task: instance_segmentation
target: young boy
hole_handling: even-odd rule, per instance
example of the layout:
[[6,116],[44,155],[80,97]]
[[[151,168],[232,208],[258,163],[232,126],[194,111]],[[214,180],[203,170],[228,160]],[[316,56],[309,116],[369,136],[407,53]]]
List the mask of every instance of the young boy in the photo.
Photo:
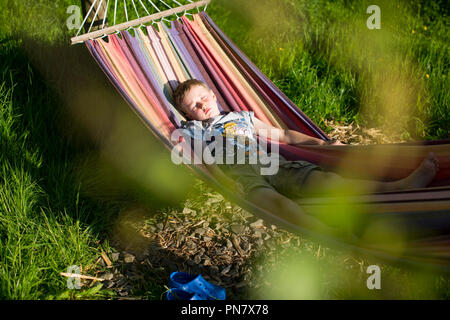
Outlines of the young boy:
[[[438,162],[431,152],[412,174],[401,180],[390,182],[345,179],[335,173],[323,171],[320,167],[305,161],[287,161],[280,156],[278,172],[271,175],[260,175],[261,164],[222,164],[221,168],[242,187],[247,199],[295,224],[318,231],[332,234],[341,233],[326,226],[316,219],[303,213],[301,209],[291,198],[298,198],[310,193],[324,193],[334,190],[339,190],[346,185],[356,184],[363,190],[369,190],[375,192],[393,191],[404,189],[425,187],[432,181],[438,169]],[[183,130],[187,131],[190,136],[203,139],[204,146],[212,142],[205,136],[222,136],[227,140],[233,139],[237,149],[244,148],[248,155],[249,150],[247,142],[243,144],[236,141],[236,136],[245,136],[247,141],[256,141],[256,136],[269,137],[278,136],[279,142],[295,145],[301,144],[318,145],[341,144],[337,142],[329,142],[306,135],[296,131],[279,129],[265,123],[256,118],[252,112],[243,111],[237,112],[221,113],[217,104],[217,98],[204,82],[192,79],[181,83],[175,91],[173,96],[176,107],[182,112],[189,121],[183,123]],[[200,131],[201,135],[195,136],[194,130]]]

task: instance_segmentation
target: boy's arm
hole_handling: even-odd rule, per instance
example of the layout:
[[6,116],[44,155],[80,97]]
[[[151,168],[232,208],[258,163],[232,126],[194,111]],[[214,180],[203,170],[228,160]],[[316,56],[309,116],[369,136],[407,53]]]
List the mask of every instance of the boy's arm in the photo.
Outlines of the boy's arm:
[[[255,134],[268,138],[275,137],[277,134],[279,142],[294,145],[298,144],[309,145],[326,145],[343,144],[338,141],[327,141],[316,138],[310,136],[294,130],[287,130],[276,128],[263,122],[256,118],[253,119]],[[273,133],[271,136],[271,132]]]

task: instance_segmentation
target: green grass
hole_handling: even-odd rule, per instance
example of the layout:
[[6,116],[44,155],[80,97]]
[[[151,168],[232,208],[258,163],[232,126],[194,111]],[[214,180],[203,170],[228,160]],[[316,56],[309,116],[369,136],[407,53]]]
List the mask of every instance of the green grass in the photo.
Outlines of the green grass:
[[73,166],[69,160],[76,155],[69,140],[62,137],[56,126],[60,115],[57,100],[47,86],[44,80],[39,77],[20,49],[19,42],[13,39],[3,38],[1,46],[0,107],[0,165],[0,299],[42,299],[65,288],[65,281],[59,274],[72,265],[87,265],[91,263],[102,246],[100,242],[99,231],[108,226],[103,220],[100,224],[97,216],[107,215],[106,209],[108,205],[87,201],[80,196],[80,187],[74,179]]
[[[181,178],[188,173],[175,168],[165,170],[169,158],[154,142],[147,131],[118,96],[106,97],[103,105],[95,94],[76,84],[85,70],[71,64],[70,53],[83,50],[67,46],[74,31],[68,32],[65,27],[66,9],[73,1],[8,1],[0,4],[0,299],[91,299],[112,297],[108,291],[97,287],[79,291],[67,290],[66,279],[58,275],[72,265],[91,266],[102,251],[112,251],[108,238],[117,218],[130,204],[137,202],[156,212],[169,205],[174,207],[187,196],[183,191],[191,182]],[[213,0],[207,12],[225,32],[275,84],[315,122],[324,129],[324,120],[334,120],[340,123],[356,122],[364,126],[376,126],[390,132],[415,139],[450,138],[449,81],[449,42],[448,14],[442,1],[394,2],[380,1],[382,30],[368,30],[365,26],[367,2],[286,0],[282,1],[254,0],[243,1]],[[411,283],[403,289],[393,288],[388,298],[416,298],[425,297],[448,298],[448,279],[440,276],[418,280],[408,270],[386,266],[393,287]],[[332,283],[321,291],[320,296],[340,298],[363,297],[367,293],[355,291],[350,274],[332,269],[342,275],[337,282],[327,279],[332,273],[324,273],[325,283]],[[346,266],[345,259],[337,252],[331,251],[325,257],[307,253],[308,257],[324,266],[339,265]],[[148,298],[158,299],[164,284],[150,283],[141,289]],[[111,95],[111,88],[99,73],[91,79],[102,90]],[[148,165],[152,174],[161,174],[157,180],[148,175]],[[61,94],[60,89],[65,86],[71,94]],[[312,242],[312,252],[317,252],[318,243]],[[45,61],[58,51],[58,59]],[[74,106],[84,112],[70,113]],[[90,63],[86,54],[80,61]],[[89,100],[95,100],[96,104],[85,106]],[[96,64],[90,64],[90,68],[98,71]],[[117,19],[125,19],[122,10]],[[159,185],[155,180],[168,182]]]
[[[378,1],[381,12],[381,30],[369,30],[366,26],[366,9],[371,3],[367,1],[352,2],[342,1],[262,1],[220,1],[208,11],[217,23],[258,66],[268,76],[316,123],[323,126],[323,119],[331,119],[345,123],[355,121],[364,125],[386,128],[415,139],[445,138],[449,136],[449,82],[448,77],[449,57],[449,29],[443,2],[398,2]],[[382,86],[387,81],[391,81],[393,86]]]

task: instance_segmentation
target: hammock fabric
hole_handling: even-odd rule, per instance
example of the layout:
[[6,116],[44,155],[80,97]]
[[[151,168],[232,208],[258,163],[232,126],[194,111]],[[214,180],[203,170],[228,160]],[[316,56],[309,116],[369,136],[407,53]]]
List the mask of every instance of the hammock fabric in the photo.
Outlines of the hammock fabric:
[[[200,12],[191,20],[184,16],[179,20],[172,22],[170,28],[161,23],[156,23],[158,30],[152,26],[146,26],[147,35],[139,28],[135,30],[135,37],[126,31],[108,36],[107,40],[97,39],[86,41],[87,48],[118,91],[150,129],[170,150],[173,146],[169,136],[178,127],[183,117],[172,105],[171,94],[179,82],[192,78],[202,80],[213,90],[218,99],[219,108],[223,111],[251,110],[261,120],[276,127],[293,129],[327,141],[327,135],[281,92],[218,27],[206,13]],[[338,170],[344,176],[372,177],[382,180],[395,180],[405,177],[415,169],[429,151],[434,152],[440,164],[440,169],[432,184],[433,188],[350,197],[346,201],[362,208],[362,218],[366,226],[378,223],[394,223],[406,231],[407,236],[396,243],[382,244],[378,243],[353,245],[334,238],[318,235],[334,244],[393,261],[422,266],[424,263],[450,270],[450,140],[365,146],[295,146],[280,144],[280,153],[289,160],[299,159],[306,160],[331,170]],[[189,165],[197,173],[220,192],[251,212],[271,223],[277,224],[293,232],[304,234],[314,233],[279,217],[276,212],[270,212],[248,201],[227,184],[227,180],[215,166],[200,165]],[[318,197],[298,200],[299,205],[307,212],[328,212],[338,199]]]

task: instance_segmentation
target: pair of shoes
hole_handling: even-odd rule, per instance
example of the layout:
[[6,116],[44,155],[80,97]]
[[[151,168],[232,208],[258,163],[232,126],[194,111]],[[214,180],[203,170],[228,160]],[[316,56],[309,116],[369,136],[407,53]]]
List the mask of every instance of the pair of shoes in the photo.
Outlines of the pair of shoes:
[[171,290],[174,291],[170,293],[170,297],[173,297],[172,293],[176,293],[180,297],[192,297],[187,299],[179,299],[182,300],[225,300],[226,296],[225,289],[218,286],[212,284],[207,281],[200,275],[191,275],[187,273],[181,272],[173,272],[170,276],[170,280],[169,285],[172,289],[170,289],[167,295],[169,301],[169,293]]

